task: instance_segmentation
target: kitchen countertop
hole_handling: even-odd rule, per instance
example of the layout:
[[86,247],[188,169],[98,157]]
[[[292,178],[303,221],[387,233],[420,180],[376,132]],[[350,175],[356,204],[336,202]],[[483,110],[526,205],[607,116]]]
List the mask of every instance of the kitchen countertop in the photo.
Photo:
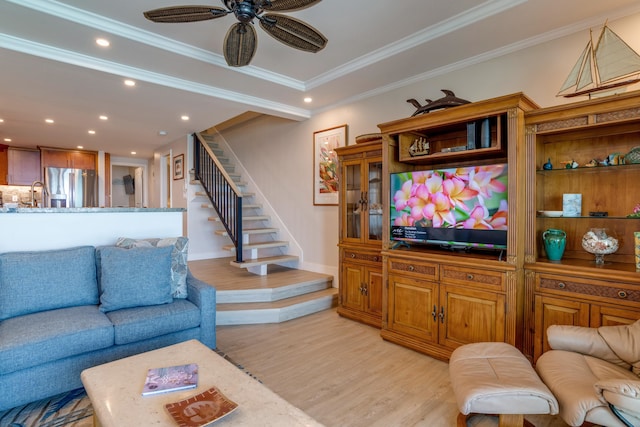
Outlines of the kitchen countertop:
[[128,208],[124,207],[108,208],[99,208],[95,207],[81,208],[22,208],[10,209],[5,206],[4,208],[0,208],[0,214],[5,213],[121,213],[144,212],[148,213],[155,212],[185,212],[186,208]]

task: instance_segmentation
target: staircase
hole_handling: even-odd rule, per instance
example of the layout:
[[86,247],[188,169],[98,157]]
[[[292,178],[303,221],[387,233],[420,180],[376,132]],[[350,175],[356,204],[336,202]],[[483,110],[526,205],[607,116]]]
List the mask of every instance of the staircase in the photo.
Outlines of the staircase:
[[195,261],[190,262],[190,268],[197,277],[215,286],[217,301],[216,321],[218,325],[278,323],[337,306],[338,289],[333,288],[333,276],[296,269],[299,259],[298,255],[286,253],[290,242],[278,239],[280,228],[271,225],[271,217],[263,212],[263,206],[255,201],[255,194],[247,191],[248,186],[212,135],[203,133],[199,136],[206,142],[211,155],[215,156],[216,163],[224,168],[224,174],[233,181],[234,185],[241,193],[241,246],[243,254],[239,262],[236,247],[230,234],[235,228],[224,224],[209,197],[223,192],[219,190],[207,192],[201,182],[192,180],[192,184],[202,187],[195,195],[202,198],[201,208],[209,210],[208,220],[218,225],[213,234],[230,238],[231,243],[222,248],[237,257]]
[[[280,228],[270,226],[270,216],[262,213],[262,205],[253,201],[255,194],[246,191],[247,183],[243,181],[241,175],[235,172],[235,167],[225,155],[223,150],[216,141],[213,135],[202,133],[200,135],[228,176],[241,192],[242,206],[242,214],[240,215],[242,223],[241,242],[242,252],[242,261],[232,261],[231,265],[245,269],[253,274],[264,275],[268,274],[268,266],[274,264],[289,266],[295,266],[299,260],[299,256],[287,253],[289,242],[284,240],[277,240]],[[220,224],[219,228],[214,233],[221,236],[229,236],[229,230],[223,226],[221,216],[216,214],[213,203],[202,203],[202,208],[211,210],[210,221]],[[237,255],[236,244],[232,243],[225,245],[223,249]],[[205,191],[196,192],[196,196],[209,197]]]

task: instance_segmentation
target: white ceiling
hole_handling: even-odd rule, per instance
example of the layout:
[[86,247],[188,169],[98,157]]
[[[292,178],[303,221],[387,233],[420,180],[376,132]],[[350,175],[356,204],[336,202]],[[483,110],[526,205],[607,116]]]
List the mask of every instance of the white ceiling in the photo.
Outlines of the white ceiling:
[[[234,15],[197,23],[161,24],[146,21],[141,12],[162,7],[195,3],[191,0],[0,0],[0,120],[0,143],[16,146],[51,146],[71,148],[81,145],[90,150],[103,150],[117,156],[151,157],[154,149],[194,131],[203,130],[250,110],[301,121],[331,107],[373,95],[481,60],[488,59],[583,30],[640,11],[638,0],[454,0],[406,0],[384,1],[360,0],[324,0],[309,8],[287,14],[302,19],[323,33],[329,40],[326,48],[315,55],[282,45],[257,26],[258,48],[250,67],[228,68],[221,53],[226,30],[236,21]],[[109,48],[99,48],[94,41],[101,36],[111,41]],[[201,5],[224,6],[220,0],[198,0]],[[125,77],[138,81],[134,89],[123,86]],[[56,123],[47,126],[43,119],[52,117]],[[314,103],[304,104],[303,97],[311,96]],[[179,118],[184,113],[191,118],[186,123]],[[103,114],[110,118],[105,122],[97,118]],[[159,130],[169,133],[160,137]]]

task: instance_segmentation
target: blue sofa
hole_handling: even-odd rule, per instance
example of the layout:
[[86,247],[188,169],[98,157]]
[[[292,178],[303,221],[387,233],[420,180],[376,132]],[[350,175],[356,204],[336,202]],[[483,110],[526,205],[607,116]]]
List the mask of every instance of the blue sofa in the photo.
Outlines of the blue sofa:
[[58,250],[0,253],[0,411],[81,387],[80,373],[86,368],[157,348],[196,338],[212,349],[216,347],[215,317],[215,288],[193,277],[186,266],[186,258],[180,270],[176,257],[180,255],[176,245],[122,248],[115,246],[96,247],[84,246]]

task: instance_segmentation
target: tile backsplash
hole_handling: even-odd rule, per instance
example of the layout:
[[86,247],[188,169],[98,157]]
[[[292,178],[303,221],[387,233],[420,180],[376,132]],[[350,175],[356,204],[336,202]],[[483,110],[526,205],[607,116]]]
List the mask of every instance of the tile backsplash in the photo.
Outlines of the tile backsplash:
[[[31,186],[22,186],[0,185],[0,206],[6,203],[18,203],[18,207],[30,207],[31,203]],[[35,190],[36,195],[35,196],[39,207],[41,204],[41,187],[36,187]]]

